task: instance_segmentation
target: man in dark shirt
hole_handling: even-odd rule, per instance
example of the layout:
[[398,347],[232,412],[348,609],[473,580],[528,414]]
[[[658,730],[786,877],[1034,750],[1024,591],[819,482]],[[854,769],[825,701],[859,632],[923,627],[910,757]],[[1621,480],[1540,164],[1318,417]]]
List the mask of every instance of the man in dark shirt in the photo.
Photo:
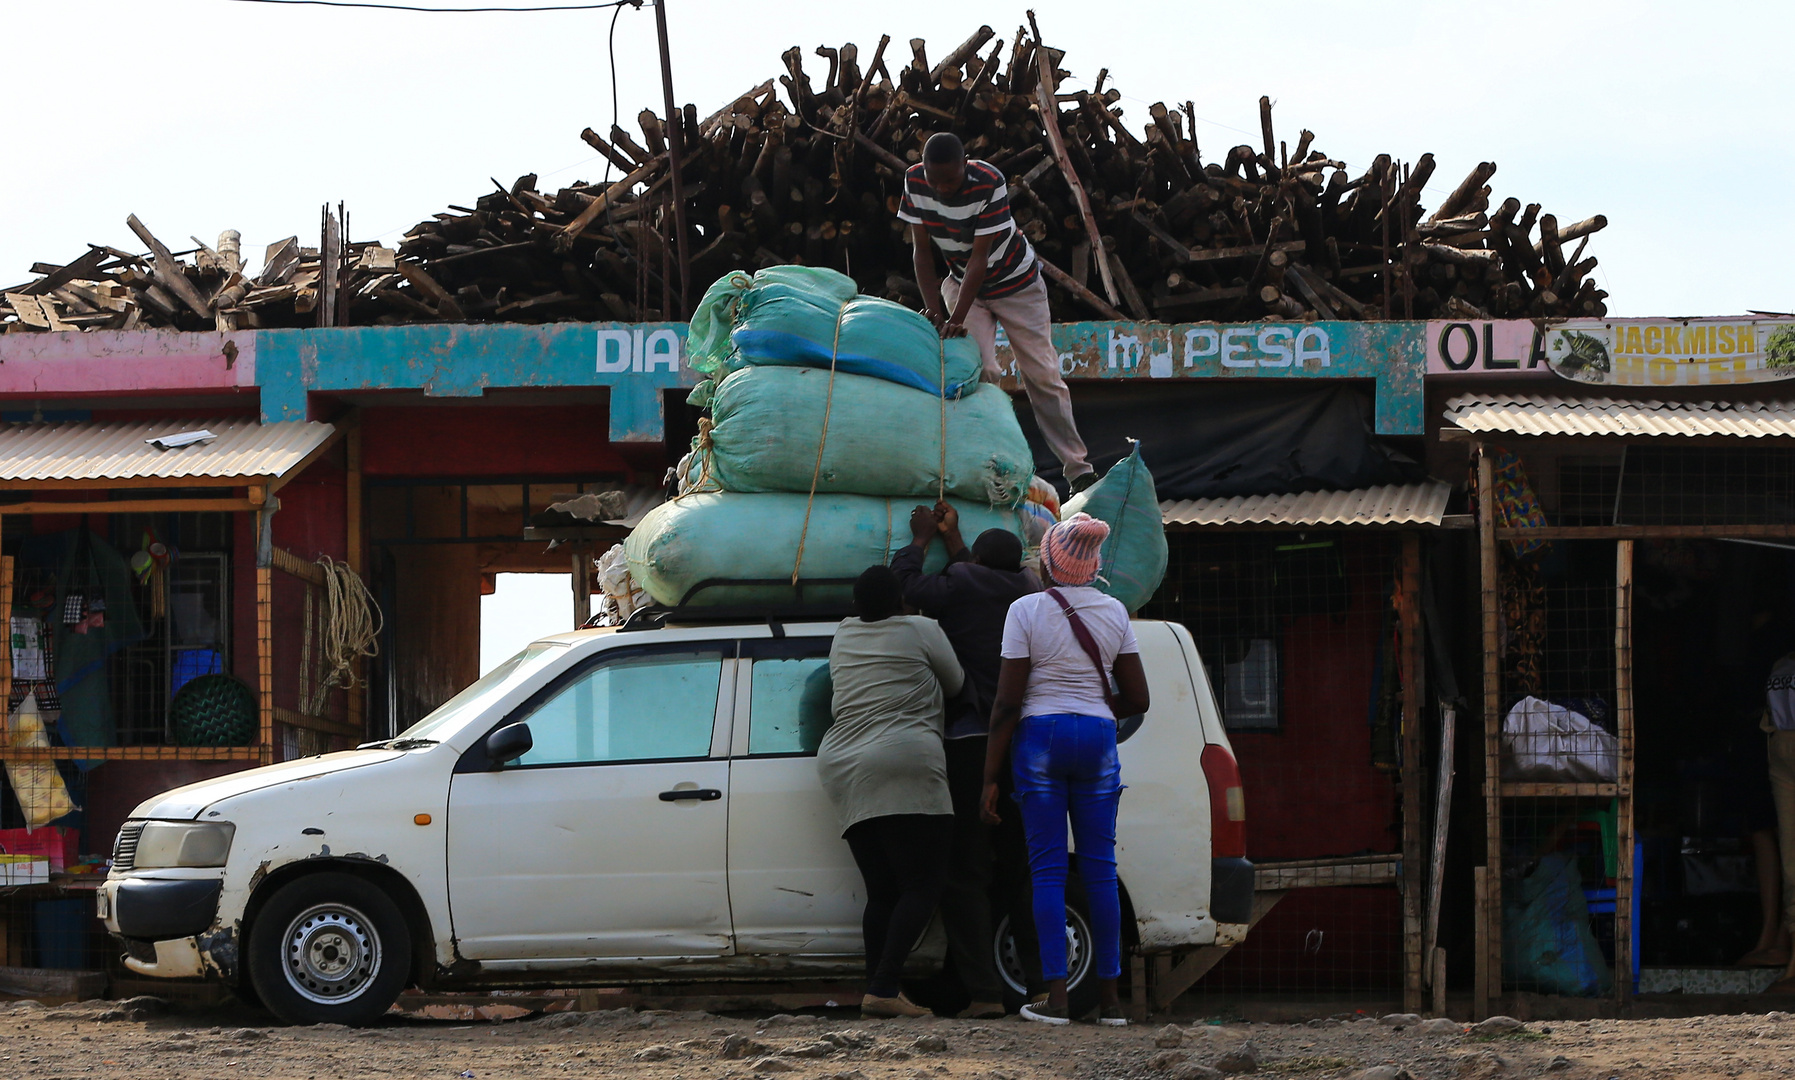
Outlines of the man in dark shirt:
[[[931,136],[924,148],[923,161],[907,170],[898,218],[911,226],[914,267],[926,314],[946,338],[971,334],[980,349],[987,381],[996,382],[1001,374],[995,358],[996,325],[1002,324],[1042,437],[1061,462],[1072,493],[1081,491],[1096,479],[1073,418],[1070,397],[1052,340],[1048,299],[1037,256],[1012,217],[1004,174],[986,161],[968,160],[959,137],[945,131]],[[933,249],[939,248],[950,272],[946,280],[938,278]]]
[[[933,508],[917,506],[911,515],[912,544],[894,554],[891,565],[898,577],[906,602],[939,622],[967,676],[963,693],[947,703],[945,740],[948,781],[956,820],[953,857],[941,906],[951,959],[973,1003],[966,1015],[977,1019],[1003,1015],[1001,982],[993,956],[990,893],[994,861],[998,868],[1003,900],[1017,934],[1021,957],[1035,958],[1027,911],[1026,860],[1019,822],[1012,814],[996,830],[994,854],[992,828],[983,824],[979,813],[990,711],[996,694],[1003,627],[1010,603],[1041,588],[1038,577],[1022,567],[1022,541],[1002,529],[987,530],[968,548],[959,532],[957,510],[943,501]],[[923,565],[928,546],[939,535],[946,547],[950,562],[940,573],[924,574]]]

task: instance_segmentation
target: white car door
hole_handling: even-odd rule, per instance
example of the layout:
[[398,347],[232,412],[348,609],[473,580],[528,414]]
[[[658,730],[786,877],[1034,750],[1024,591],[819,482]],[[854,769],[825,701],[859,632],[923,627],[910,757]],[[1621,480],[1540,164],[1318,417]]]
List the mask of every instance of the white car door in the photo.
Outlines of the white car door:
[[733,644],[673,644],[606,650],[565,673],[492,728],[528,722],[535,745],[520,760],[494,769],[478,745],[464,758],[450,785],[448,835],[449,899],[459,954],[481,960],[728,955],[733,950],[726,875],[729,773],[728,744]]
[[863,882],[845,841],[833,806],[821,787],[816,773],[816,749],[831,720],[827,637],[742,641],[738,672],[738,712],[730,771],[729,830],[729,887],[738,954],[857,954],[863,950],[861,922],[865,899]]

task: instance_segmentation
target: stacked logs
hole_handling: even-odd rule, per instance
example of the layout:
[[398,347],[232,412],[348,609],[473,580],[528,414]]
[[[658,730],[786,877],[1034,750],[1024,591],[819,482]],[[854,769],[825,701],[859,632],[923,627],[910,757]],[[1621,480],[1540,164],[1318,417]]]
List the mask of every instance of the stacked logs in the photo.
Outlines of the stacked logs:
[[[74,329],[141,324],[186,328],[388,324],[433,321],[653,321],[682,317],[705,284],[728,270],[792,263],[833,267],[857,279],[863,291],[918,305],[907,232],[895,217],[905,172],[932,133],[951,130],[1007,176],[1014,216],[1045,262],[1054,317],[1184,321],[1572,317],[1605,315],[1605,295],[1588,276],[1597,260],[1583,257],[1589,236],[1607,223],[1600,215],[1568,225],[1512,197],[1491,208],[1494,163],[1481,163],[1429,213],[1421,199],[1436,167],[1430,153],[1404,165],[1385,154],[1356,170],[1314,148],[1314,133],[1301,130],[1293,147],[1275,134],[1270,99],[1260,98],[1261,142],[1205,156],[1195,137],[1195,105],[1153,104],[1131,128],[1103,69],[1088,90],[1068,90],[1063,51],[1045,46],[1032,24],[1002,40],[986,25],[933,62],[920,38],[903,61],[883,38],[864,67],[856,45],[816,49],[828,68],[814,81],[797,46],[782,55],[785,70],[701,121],[691,104],[673,119],[642,111],[634,133],[616,125],[581,137],[609,161],[614,178],[543,193],[531,174],[413,227],[394,253],[378,245],[346,243],[327,212],[319,248],[275,244],[255,278],[204,244],[188,265],[142,231],[150,256],[99,248],[7,294],[6,329]],[[671,124],[680,125],[688,264],[682,275],[670,192]],[[201,286],[185,297],[176,278]]]

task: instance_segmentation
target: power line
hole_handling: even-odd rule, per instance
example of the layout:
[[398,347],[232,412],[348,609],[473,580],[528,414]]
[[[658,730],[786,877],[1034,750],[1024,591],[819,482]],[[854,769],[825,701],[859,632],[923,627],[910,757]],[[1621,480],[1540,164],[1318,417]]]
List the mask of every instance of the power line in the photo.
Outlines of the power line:
[[301,5],[429,13],[528,13],[597,10],[629,6],[640,7],[644,0],[612,0],[600,3],[531,6],[434,7],[366,2],[355,0],[231,0],[235,2],[294,6]]

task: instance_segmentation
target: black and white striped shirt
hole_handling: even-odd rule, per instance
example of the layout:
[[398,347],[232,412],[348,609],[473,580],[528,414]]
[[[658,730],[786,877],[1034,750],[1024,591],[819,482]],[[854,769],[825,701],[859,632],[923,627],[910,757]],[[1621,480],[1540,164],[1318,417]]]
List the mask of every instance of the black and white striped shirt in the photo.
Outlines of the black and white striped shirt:
[[962,282],[975,237],[989,235],[996,237],[987,256],[987,274],[977,298],[988,301],[1012,295],[1033,283],[1039,275],[1038,261],[1027,239],[1018,230],[1010,210],[1005,178],[997,168],[979,159],[966,162],[964,183],[953,195],[940,195],[928,183],[922,163],[906,170],[902,200],[897,217],[902,221],[923,226],[946,260],[954,280]]

